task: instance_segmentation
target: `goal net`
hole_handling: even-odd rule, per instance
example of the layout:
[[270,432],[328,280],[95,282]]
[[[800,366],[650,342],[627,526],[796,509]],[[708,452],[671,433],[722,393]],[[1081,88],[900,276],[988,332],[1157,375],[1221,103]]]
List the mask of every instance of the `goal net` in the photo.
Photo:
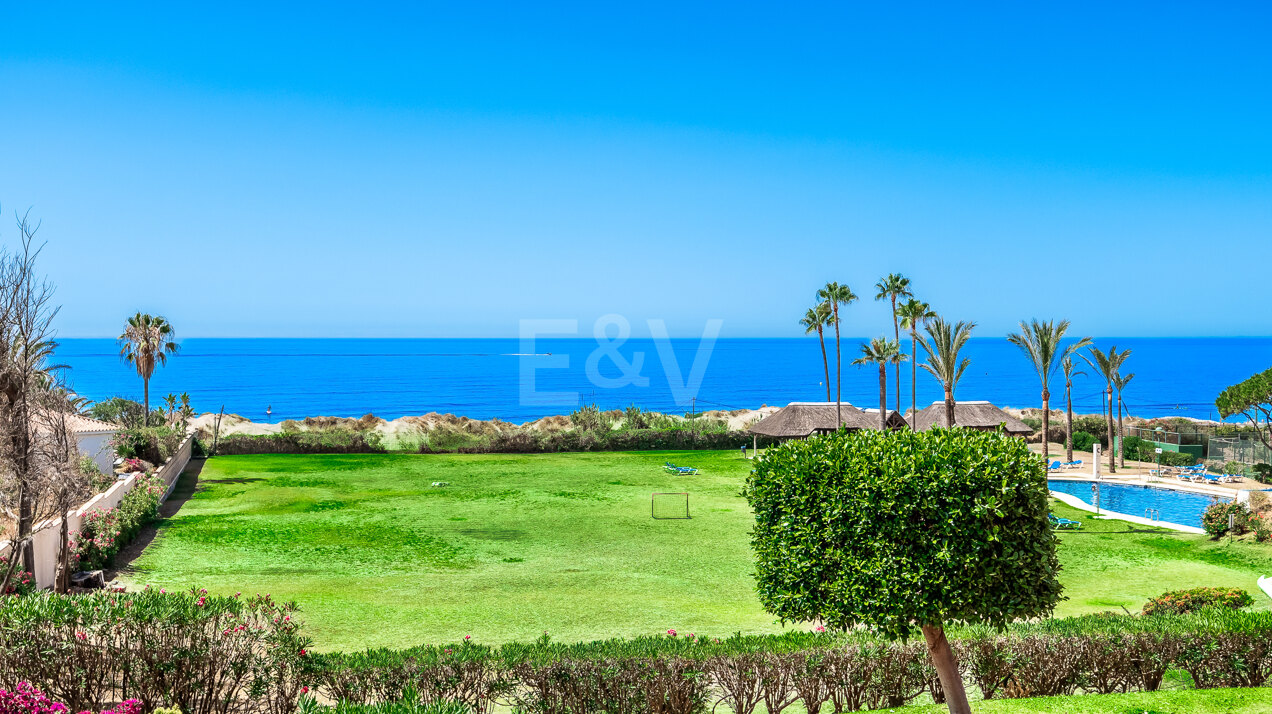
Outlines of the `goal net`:
[[651,514],[654,519],[689,519],[689,493],[653,493],[651,500]]

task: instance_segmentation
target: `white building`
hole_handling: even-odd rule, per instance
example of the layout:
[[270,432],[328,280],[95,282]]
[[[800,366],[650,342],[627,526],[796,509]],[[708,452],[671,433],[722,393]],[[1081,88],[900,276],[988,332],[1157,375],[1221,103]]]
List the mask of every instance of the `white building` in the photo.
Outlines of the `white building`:
[[116,425],[79,415],[73,415],[68,419],[70,428],[76,439],[80,453],[93,459],[99,469],[105,474],[112,474],[114,469],[115,452],[111,440],[120,428]]

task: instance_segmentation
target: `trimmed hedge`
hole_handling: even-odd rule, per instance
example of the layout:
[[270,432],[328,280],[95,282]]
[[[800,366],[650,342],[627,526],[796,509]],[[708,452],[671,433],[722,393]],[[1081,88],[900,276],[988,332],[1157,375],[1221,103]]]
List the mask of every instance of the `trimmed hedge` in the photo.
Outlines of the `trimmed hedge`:
[[[20,598],[0,598],[0,688],[27,680],[74,711],[99,708],[135,696],[148,710],[175,705],[186,714],[292,714],[299,705],[308,714],[318,707],[312,698],[347,703],[340,714],[424,714],[414,703],[434,706],[439,714],[465,709],[482,714],[497,704],[528,713],[607,712],[611,714],[698,714],[711,709],[752,714],[761,706],[777,714],[797,702],[813,712],[830,702],[836,712],[896,706],[926,695],[942,699],[938,681],[922,642],[886,642],[856,630],[845,633],[794,632],[775,636],[734,636],[723,640],[671,632],[663,636],[573,644],[556,643],[548,639],[490,647],[466,641],[455,645],[326,654],[310,653],[293,605],[275,603],[268,596],[245,599],[153,590],[139,593],[101,593],[71,597],[46,594]],[[1011,625],[1002,633],[986,627],[949,630],[965,681],[978,687],[985,699],[1156,690],[1169,669],[1185,669],[1196,687],[1265,686],[1272,676],[1272,613],[1214,609],[1191,615],[1136,616],[1107,614]]]

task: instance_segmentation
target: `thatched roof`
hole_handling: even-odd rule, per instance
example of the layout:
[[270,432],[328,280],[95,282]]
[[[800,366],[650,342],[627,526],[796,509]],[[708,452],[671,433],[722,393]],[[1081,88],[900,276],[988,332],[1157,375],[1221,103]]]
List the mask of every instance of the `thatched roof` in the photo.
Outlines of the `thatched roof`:
[[[755,434],[781,438],[805,438],[819,432],[832,432],[837,430],[836,407],[835,402],[793,402],[765,418],[750,428],[750,432]],[[847,402],[841,402],[843,426],[848,429],[869,429],[878,427],[878,414],[871,415]]]
[[[1032,428],[994,405],[986,401],[957,401],[955,405],[955,425],[976,429],[991,430],[1003,425],[1008,433],[1025,435],[1033,432]],[[915,414],[915,430],[922,431],[945,425],[945,403],[938,400]]]
[[[897,410],[889,410],[886,417],[887,429],[909,428],[908,421]],[[871,408],[863,410],[870,418],[873,426],[877,426],[879,415],[879,408]]]

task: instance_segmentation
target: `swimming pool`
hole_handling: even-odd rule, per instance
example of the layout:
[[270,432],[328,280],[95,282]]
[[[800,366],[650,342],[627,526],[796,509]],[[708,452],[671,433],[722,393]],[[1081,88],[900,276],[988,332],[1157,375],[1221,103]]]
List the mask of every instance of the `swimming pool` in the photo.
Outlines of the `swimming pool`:
[[[1155,487],[1123,484],[1099,483],[1100,509],[1127,515],[1144,517],[1146,508],[1158,509],[1160,520],[1185,526],[1202,527],[1202,513],[1207,507],[1217,502],[1233,500],[1228,498]],[[1049,490],[1074,496],[1088,504],[1093,504],[1092,482],[1048,479]]]

